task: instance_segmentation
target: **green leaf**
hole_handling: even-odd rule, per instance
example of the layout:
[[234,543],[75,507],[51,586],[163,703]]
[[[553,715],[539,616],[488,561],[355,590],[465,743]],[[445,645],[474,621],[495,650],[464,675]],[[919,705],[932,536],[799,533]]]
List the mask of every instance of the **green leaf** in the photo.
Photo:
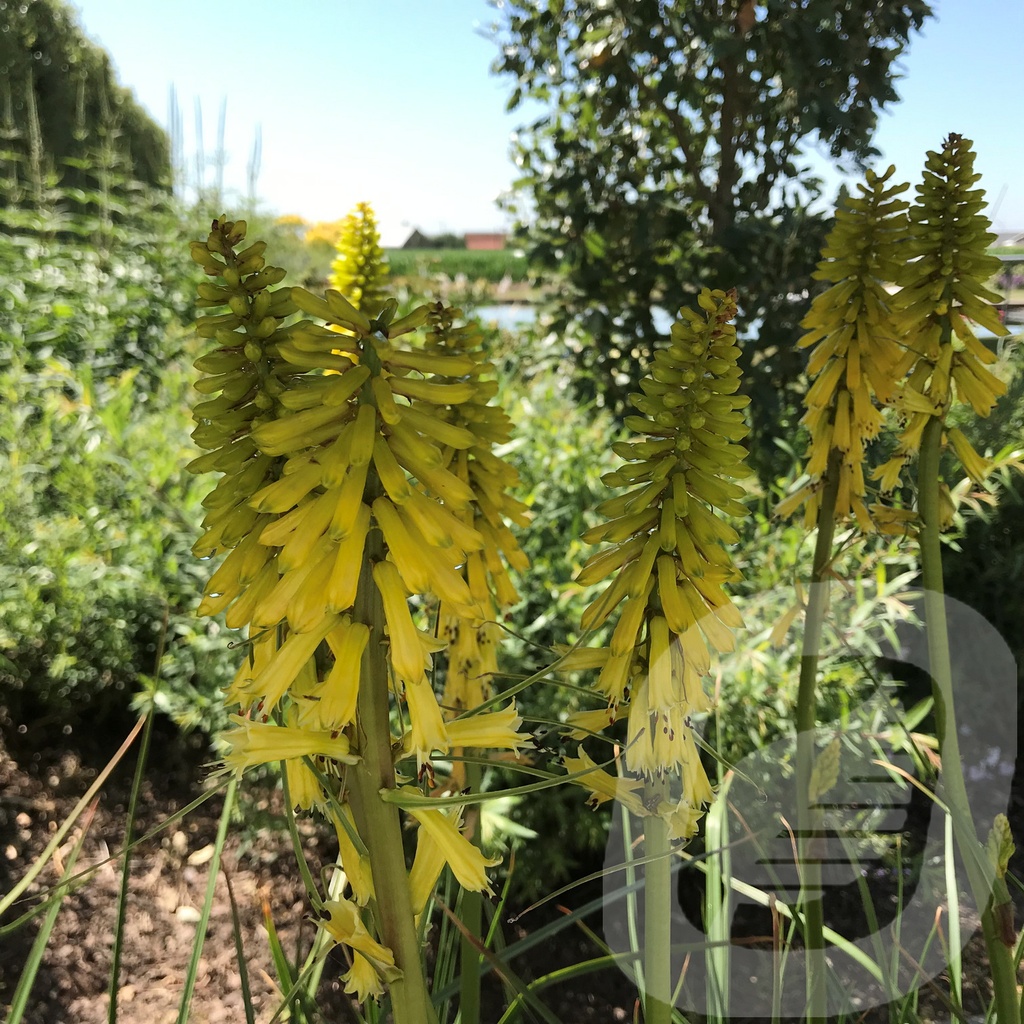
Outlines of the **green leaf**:
[[988,835],[987,846],[990,861],[995,869],[998,878],[1005,878],[1010,860],[1015,850],[1011,829],[1007,816],[999,813],[994,820],[993,826]]

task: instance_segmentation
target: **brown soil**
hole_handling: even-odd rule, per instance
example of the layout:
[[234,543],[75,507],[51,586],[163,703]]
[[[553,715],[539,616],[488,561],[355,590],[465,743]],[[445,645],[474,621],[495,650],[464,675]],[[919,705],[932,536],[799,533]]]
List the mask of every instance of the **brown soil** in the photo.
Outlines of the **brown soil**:
[[[268,788],[247,798],[246,820],[234,826],[225,850],[189,1017],[190,1024],[245,1021],[228,881],[240,916],[242,945],[257,1021],[267,1023],[282,1002],[262,916],[268,906],[282,943],[293,963],[310,949],[314,928],[276,794]],[[216,794],[200,807],[137,846],[133,856],[118,1000],[120,1024],[172,1024],[176,1022],[222,805]],[[123,841],[132,757],[106,782],[74,870],[91,869],[87,879],[63,901],[23,1018],[29,1024],[100,1024],[108,1020],[108,994],[120,868],[116,855]],[[101,758],[69,750],[30,750],[16,736],[0,744],[0,892],[8,892],[38,856],[118,745],[115,741]],[[177,747],[152,755],[152,777],[144,785],[137,834],[146,835],[204,791],[201,753]],[[565,1024],[632,1020],[633,994],[627,980],[616,971],[583,979],[581,992],[545,989],[545,1002]],[[42,918],[0,938],[0,1016],[5,1018]],[[562,933],[558,939],[513,966],[525,980],[599,954],[580,933]],[[347,968],[336,950],[326,966],[318,999],[320,1021],[356,1021],[338,978]],[[79,823],[1,926],[38,904],[40,895],[57,882],[82,830]],[[313,874],[332,861],[337,849],[310,823],[304,823],[305,852]],[[484,1020],[498,1021],[506,1001],[496,981],[484,980]],[[509,928],[507,942],[526,933]],[[531,928],[544,922],[531,914]]]
[[[242,987],[228,887],[229,880],[240,920],[241,941],[257,1022],[268,1024],[282,998],[263,923],[266,907],[293,964],[309,950],[314,930],[276,791],[270,785],[245,789],[242,820],[234,822],[225,850],[188,1021],[195,1024],[244,1021]],[[198,808],[139,844],[133,855],[117,1016],[121,1024],[175,1024],[207,883],[209,861],[223,803],[216,793]],[[121,871],[116,855],[122,844],[133,765],[131,756],[105,783],[74,869],[90,869],[87,879],[64,900],[41,964],[24,1019],[28,1024],[100,1024],[108,1019],[111,953]],[[91,754],[48,744],[0,731],[0,892],[9,892],[39,855],[119,744],[92,743]],[[208,788],[205,751],[167,731],[154,742],[149,780],[144,785],[137,834],[147,835]],[[607,969],[542,991],[543,1001],[563,1024],[605,1024],[634,1020],[635,989],[617,969]],[[527,981],[600,955],[582,931],[569,928],[512,962],[513,971]],[[0,939],[0,1015],[5,1018],[40,924],[40,917]],[[324,972],[315,1020],[343,1023],[357,1020],[338,978],[347,969],[338,951],[333,951]],[[976,935],[963,954],[968,985],[964,1006],[976,1021],[990,994],[983,942]],[[40,895],[57,882],[80,834],[81,821],[0,927],[39,904]],[[333,840],[306,821],[301,824],[306,858],[314,876],[335,858]],[[495,1024],[508,1005],[504,991],[492,974],[484,982],[482,1021]],[[560,915],[552,904],[503,929],[509,943]],[[922,1021],[949,1020],[941,1000],[925,989],[918,1008]],[[570,904],[579,907],[598,893],[591,889],[574,892]],[[890,1018],[878,1008],[863,1018],[863,1024],[882,1024]],[[963,922],[968,932],[977,922]],[[540,1020],[528,1013],[521,1020]]]

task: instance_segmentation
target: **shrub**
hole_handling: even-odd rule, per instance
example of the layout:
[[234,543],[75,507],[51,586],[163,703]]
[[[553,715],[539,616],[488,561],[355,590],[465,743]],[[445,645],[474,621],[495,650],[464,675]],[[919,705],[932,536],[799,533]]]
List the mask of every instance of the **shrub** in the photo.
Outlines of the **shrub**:
[[222,714],[214,694],[229,671],[229,653],[213,639],[219,627],[198,624],[192,615],[207,572],[189,552],[197,534],[199,492],[182,467],[195,454],[188,436],[192,347],[185,324],[192,317],[191,278],[170,253],[186,230],[179,216],[162,198],[145,195],[94,245],[87,216],[71,217],[66,196],[57,191],[55,205],[0,236],[0,254],[9,270],[0,291],[0,680],[11,715],[72,725],[87,711],[91,725],[127,710],[130,694],[158,670],[163,684],[157,704],[184,725],[214,727]]
[[483,279],[489,282],[496,283],[507,277],[514,281],[528,280],[526,257],[511,250],[421,249],[390,249],[385,252],[394,278],[425,277],[441,274],[453,279],[460,275],[472,281]]

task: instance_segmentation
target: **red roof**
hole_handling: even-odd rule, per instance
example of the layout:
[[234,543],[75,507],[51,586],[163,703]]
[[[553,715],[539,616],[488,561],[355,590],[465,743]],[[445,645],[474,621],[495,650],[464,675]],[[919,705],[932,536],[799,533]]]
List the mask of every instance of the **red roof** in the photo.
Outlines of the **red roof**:
[[495,232],[493,233],[465,233],[465,238],[466,249],[477,250],[499,250],[505,248],[506,234],[502,232]]

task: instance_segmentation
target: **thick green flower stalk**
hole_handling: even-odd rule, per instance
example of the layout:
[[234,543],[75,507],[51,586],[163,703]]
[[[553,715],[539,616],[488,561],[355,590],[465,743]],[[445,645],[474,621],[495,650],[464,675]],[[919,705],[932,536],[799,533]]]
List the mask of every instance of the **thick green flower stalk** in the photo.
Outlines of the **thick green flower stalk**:
[[[895,368],[903,356],[891,322],[890,297],[885,284],[894,280],[901,268],[901,241],[905,228],[907,203],[897,198],[909,185],[888,183],[896,168],[891,166],[882,176],[868,170],[865,183],[836,213],[836,224],[828,237],[814,277],[832,285],[815,299],[802,324],[809,331],[799,341],[800,348],[814,346],[806,371],[812,383],[805,397],[806,412],[801,421],[811,433],[805,470],[810,480],[778,505],[777,514],[787,516],[804,504],[806,528],[816,527],[826,485],[834,492],[827,500],[836,520],[853,515],[862,529],[870,532],[874,528],[865,500],[864,464],[866,443],[877,436],[883,423],[880,406],[891,401],[896,387]],[[831,470],[835,480],[825,480]]]
[[373,316],[382,308],[386,297],[384,287],[388,273],[388,264],[381,245],[375,216],[371,205],[362,201],[344,218],[336,247],[336,256],[331,265],[330,286],[342,294],[357,308]]
[[[678,803],[666,802],[661,810],[673,816],[673,833],[678,839],[691,835],[712,792],[691,730],[691,716],[711,708],[702,684],[711,667],[710,649],[727,652],[735,646],[732,630],[743,623],[722,585],[739,577],[727,548],[739,539],[735,529],[717,515],[745,516],[744,489],[734,481],[748,475],[744,448],[736,443],[748,433],[741,412],[750,398],[736,394],[741,382],[733,318],[736,313],[735,294],[704,289],[699,296],[700,313],[684,308],[671,333],[671,345],[655,354],[654,367],[631,400],[639,412],[625,421],[638,437],[612,446],[627,464],[603,478],[608,485],[631,488],[597,507],[609,521],[584,533],[584,541],[610,545],[590,558],[577,578],[585,586],[613,576],[612,582],[584,613],[582,623],[584,630],[599,629],[617,610],[620,614],[607,648],[597,657],[603,663],[595,688],[608,700],[609,718],[628,714],[626,768],[648,779],[682,776]],[[602,780],[579,779],[597,792]],[[589,649],[580,656],[593,660],[596,654]]]
[[954,837],[965,858],[966,871],[981,917],[988,954],[998,1020],[1013,1024],[1021,1019],[1011,925],[1009,941],[999,922],[1011,902],[1004,882],[984,869],[986,858],[975,829],[960,756],[946,610],[940,536],[951,520],[955,509],[939,469],[942,444],[949,443],[968,475],[980,484],[990,469],[959,430],[946,428],[945,418],[955,398],[970,405],[978,415],[987,416],[1006,386],[986,368],[997,357],[975,336],[972,321],[999,335],[1006,333],[992,304],[1001,298],[985,285],[999,271],[999,262],[985,252],[993,237],[983,211],[985,193],[972,187],[979,181],[970,141],[951,133],[940,152],[929,152],[917,203],[911,210],[904,266],[896,281],[901,287],[894,303],[896,324],[908,347],[901,369],[909,373],[899,401],[904,423],[894,458],[878,472],[884,490],[895,486],[905,462],[917,455],[917,499],[922,586],[937,735],[942,762],[943,800],[951,811]]
[[[997,358],[975,335],[972,322],[1000,336],[1008,333],[992,304],[1002,298],[986,285],[1000,270],[1000,261],[986,252],[994,237],[984,213],[984,191],[972,188],[981,177],[974,170],[974,156],[970,141],[951,133],[940,152],[928,152],[922,184],[916,187],[917,201],[910,209],[908,229],[900,266],[893,279],[900,288],[893,301],[894,325],[906,349],[897,373],[907,376],[896,403],[905,422],[893,457],[875,473],[884,490],[893,490],[907,461],[920,450],[925,426],[934,418],[944,419],[955,397],[971,406],[978,415],[987,417],[1007,386],[987,369]],[[980,484],[988,473],[988,465],[958,429],[950,429],[945,435],[967,474]],[[944,521],[953,513],[948,494],[944,492]]]
[[[455,746],[518,750],[527,743],[513,706],[446,723],[428,677],[432,656],[447,645],[416,627],[407,599],[433,593],[453,614],[477,623],[489,614],[463,573],[471,554],[484,552],[489,539],[473,526],[473,508],[517,509],[496,491],[485,492],[480,477],[458,471],[495,419],[486,407],[495,387],[479,378],[488,368],[476,352],[452,353],[405,345],[433,314],[424,307],[393,323],[394,302],[372,321],[336,290],[321,299],[303,290],[261,299],[272,277],[234,254],[245,227],[219,220],[207,242],[194,245],[193,256],[222,282],[208,300],[226,301],[232,313],[200,319],[198,331],[220,345],[198,365],[215,369],[241,353],[250,363],[199,382],[200,391],[223,394],[199,406],[196,442],[213,449],[195,469],[228,468],[200,551],[207,556],[234,548],[207,588],[203,611],[225,611],[230,625],[248,628],[250,652],[226,698],[240,709],[226,738],[225,766],[236,771],[270,761],[283,761],[294,803],[334,821],[352,899],[325,902],[325,928],[348,947],[353,966],[345,982],[362,997],[379,994],[382,981],[390,984],[398,1021],[427,1020],[426,993],[412,919],[422,911],[445,862],[466,889],[487,889],[486,859],[459,831],[458,819],[439,809],[410,812],[419,825],[417,860],[410,877],[405,870],[396,802],[382,802],[380,791],[399,787],[393,757],[414,756],[421,775],[430,778],[430,758]],[[284,328],[269,311],[297,308],[326,323],[304,320]],[[391,735],[390,692],[400,697],[399,735]],[[464,406],[481,431],[457,424],[454,410]],[[243,396],[233,374],[244,371],[250,386]],[[489,463],[493,483],[510,478]],[[372,922],[357,908],[372,907]]]

